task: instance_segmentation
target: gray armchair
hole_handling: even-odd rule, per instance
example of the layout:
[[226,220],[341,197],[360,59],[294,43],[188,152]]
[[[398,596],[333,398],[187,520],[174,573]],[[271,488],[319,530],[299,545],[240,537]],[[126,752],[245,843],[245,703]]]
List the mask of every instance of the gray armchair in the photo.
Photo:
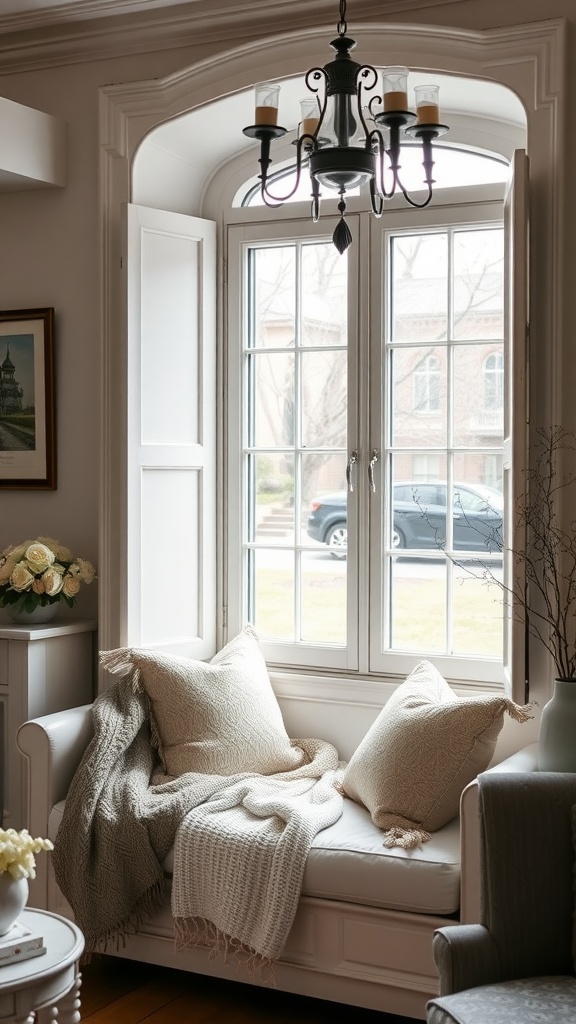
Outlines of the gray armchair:
[[572,836],[573,807],[576,803],[576,774],[549,773],[503,774],[486,773],[479,777],[479,805],[481,836],[481,924],[446,926],[435,932],[433,951],[440,976],[440,996],[427,1004],[427,1024],[576,1024],[576,979],[574,969],[574,848]]

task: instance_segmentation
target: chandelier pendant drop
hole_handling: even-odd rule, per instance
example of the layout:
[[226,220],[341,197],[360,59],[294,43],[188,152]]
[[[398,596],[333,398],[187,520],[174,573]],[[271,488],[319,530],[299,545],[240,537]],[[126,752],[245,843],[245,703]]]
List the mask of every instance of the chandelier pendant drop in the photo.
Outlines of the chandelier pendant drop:
[[[336,247],[343,254],[352,242],[352,236],[345,219],[347,192],[361,185],[369,185],[372,213],[381,217],[385,201],[400,192],[411,206],[423,208],[431,201],[433,190],[433,141],[450,129],[439,122],[438,86],[416,86],[416,113],[408,109],[407,81],[408,69],[404,67],[389,67],[382,70],[382,95],[376,91],[379,78],[377,70],[372,65],[361,65],[350,56],[356,42],[347,36],[346,0],[340,0],[340,19],[337,26],[337,37],[330,44],[337,54],[327,65],[308,70],[305,80],[311,96],[301,100],[301,114],[296,145],[296,168],[294,185],[286,195],[275,195],[270,189],[271,142],[287,134],[288,129],[278,126],[279,86],[271,81],[255,86],[255,124],[242,129],[245,135],[260,142],[260,189],[263,202],[274,209],[293,197],[299,186],[303,168],[307,162],[312,192],[311,216],[315,223],[320,217],[320,186],[337,192],[341,198],[338,207],[340,217],[332,238]],[[420,201],[413,199],[402,183],[400,160],[402,134],[421,142],[425,197]]]

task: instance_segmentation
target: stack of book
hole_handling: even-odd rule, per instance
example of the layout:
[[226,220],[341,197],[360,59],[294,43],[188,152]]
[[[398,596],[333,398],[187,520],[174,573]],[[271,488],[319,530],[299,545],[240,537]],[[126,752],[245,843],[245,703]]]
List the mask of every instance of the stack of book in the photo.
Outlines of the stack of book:
[[31,931],[18,921],[12,925],[8,932],[0,937],[0,967],[9,964],[44,954],[46,950],[43,937],[39,934]]

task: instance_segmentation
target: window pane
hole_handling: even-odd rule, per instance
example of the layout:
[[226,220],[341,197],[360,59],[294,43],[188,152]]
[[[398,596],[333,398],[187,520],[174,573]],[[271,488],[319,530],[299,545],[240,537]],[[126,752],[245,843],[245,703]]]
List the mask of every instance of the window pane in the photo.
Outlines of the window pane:
[[323,551],[302,553],[302,616],[301,639],[308,642],[333,644],[343,646],[346,642],[346,592],[347,582],[345,556],[333,557],[327,549]]
[[330,546],[331,531],[334,526],[339,528],[341,537],[347,526],[347,493],[344,480],[345,456],[327,456],[319,453],[307,455],[303,461],[303,479],[304,483],[303,496],[305,503],[303,515],[307,517],[306,528],[307,534],[302,540],[309,544],[311,540]]
[[[383,620],[392,649],[434,654],[502,657],[502,605],[494,602],[494,588],[483,587],[482,566],[488,564],[498,570],[503,544],[502,460],[504,380],[502,228],[476,230],[450,229],[441,234],[400,236],[391,240],[392,265],[388,269],[388,307],[394,311],[387,341],[387,377],[392,398],[391,417],[384,416],[385,478],[393,484],[383,496],[383,526],[387,604]],[[432,344],[417,344],[427,332]],[[405,601],[415,578],[418,586]]]
[[495,487],[485,483],[486,478],[496,470],[500,483],[502,479],[502,461],[501,456],[496,465],[490,455],[487,469],[486,456],[479,453],[460,453],[454,457],[453,516],[453,543],[456,550],[478,551],[484,555],[501,553],[503,545],[503,495],[495,480]]
[[448,303],[448,236],[442,232],[415,235],[401,235],[392,239],[390,253],[392,272],[392,291],[390,296],[391,320],[390,336],[393,342],[411,342],[444,340],[447,333]]
[[322,350],[314,352],[303,352],[301,360],[302,418],[302,439],[304,447],[346,447],[347,401],[347,351]]
[[463,345],[455,348],[453,356],[453,427],[455,444],[459,446],[501,448],[503,437],[503,342],[496,345],[492,342],[488,345]]
[[249,619],[262,636],[283,640],[294,640],[294,567],[293,554],[289,551],[278,551],[263,549],[248,551],[248,573],[251,583],[249,590],[250,599],[248,613]]
[[[418,480],[413,478],[414,461],[409,455],[395,456],[393,463],[393,476],[390,545],[394,550],[409,549],[423,549],[436,553],[442,549],[446,538],[446,487],[445,458],[433,455],[429,462],[430,479]],[[425,472],[426,462],[420,457],[418,464],[420,472]]]
[[316,346],[333,345],[346,346],[347,342],[347,260],[338,253],[334,246],[330,244],[307,244],[302,247],[301,301],[302,307],[302,344]]
[[411,347],[391,350],[390,358],[391,385],[393,398],[392,441],[395,447],[431,447],[446,444],[446,397],[447,391],[446,368],[446,350],[440,347]]
[[248,357],[248,371],[254,378],[252,393],[253,400],[249,424],[250,444],[263,447],[290,447],[294,441],[294,355],[271,354],[262,352]]
[[249,456],[249,478],[252,482],[249,521],[253,526],[249,531],[248,540],[268,544],[290,545],[294,543],[294,465],[292,456],[269,453]]
[[250,256],[252,271],[249,282],[249,319],[250,333],[249,344],[254,347],[280,347],[284,348],[293,346],[295,330],[296,288],[295,263],[296,251],[294,246],[251,249]]
[[[263,637],[273,640],[344,646],[346,642],[347,576],[347,497],[345,478],[347,454],[347,260],[336,259],[333,245],[295,242],[291,247],[252,249],[248,257],[247,295],[263,296],[255,322],[249,308],[245,331],[244,372],[244,540],[244,604],[249,617]],[[255,345],[250,339],[254,321],[257,325]],[[291,319],[285,315],[292,295]]]
[[414,651],[424,653],[442,653],[445,648],[446,620],[446,566],[440,559],[423,563],[402,558],[393,560],[391,568],[391,601],[392,605],[390,645],[394,650]]
[[491,230],[457,231],[454,236],[454,337],[459,338],[503,338],[503,232],[500,228]]
[[[502,658],[503,650],[503,612],[502,591],[498,584],[485,579],[479,566],[473,562],[469,562],[462,566],[454,568],[453,615],[453,653],[458,654],[485,656]],[[497,579],[502,579],[502,563],[490,567],[491,575]]]

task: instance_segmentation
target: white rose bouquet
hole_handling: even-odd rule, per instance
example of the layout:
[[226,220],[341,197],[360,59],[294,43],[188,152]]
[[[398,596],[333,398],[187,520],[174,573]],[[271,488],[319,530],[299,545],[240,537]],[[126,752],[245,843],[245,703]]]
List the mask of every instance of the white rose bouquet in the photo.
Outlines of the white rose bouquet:
[[26,829],[19,832],[13,829],[0,829],[0,873],[9,873],[14,880],[32,878],[36,877],[35,869],[36,865],[34,854],[44,850],[54,850],[51,840],[31,837]]
[[18,604],[20,609],[30,613],[39,605],[43,606],[63,600],[72,608],[82,584],[90,585],[97,576],[94,567],[90,562],[78,557],[74,557],[68,549],[55,540],[47,537],[40,537],[33,541],[26,541],[15,547],[7,546],[0,555],[0,607]]

